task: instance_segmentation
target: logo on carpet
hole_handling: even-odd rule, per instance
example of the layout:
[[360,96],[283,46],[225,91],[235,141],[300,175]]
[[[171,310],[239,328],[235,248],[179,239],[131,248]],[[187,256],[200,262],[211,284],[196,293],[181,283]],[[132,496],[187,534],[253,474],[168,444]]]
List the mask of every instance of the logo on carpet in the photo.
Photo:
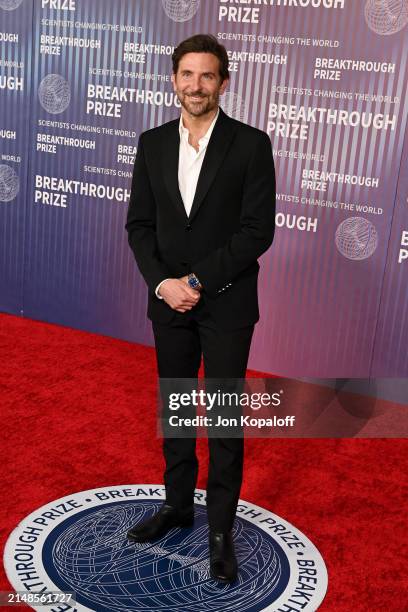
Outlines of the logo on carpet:
[[164,487],[160,485],[125,485],[90,490],[70,495],[41,507],[23,520],[11,534],[5,547],[4,562],[8,578],[16,591],[31,594],[74,593],[69,602],[47,605],[29,603],[35,609],[108,612],[129,611],[217,612],[236,610],[241,612],[317,610],[325,595],[327,587],[327,571],[319,551],[305,535],[285,520],[259,506],[240,500],[234,527],[234,538],[239,567],[238,580],[232,584],[221,584],[209,577],[208,530],[204,491],[196,489],[195,522],[192,528],[175,528],[154,543],[131,543],[126,536],[127,530],[134,524],[151,516],[164,502]]

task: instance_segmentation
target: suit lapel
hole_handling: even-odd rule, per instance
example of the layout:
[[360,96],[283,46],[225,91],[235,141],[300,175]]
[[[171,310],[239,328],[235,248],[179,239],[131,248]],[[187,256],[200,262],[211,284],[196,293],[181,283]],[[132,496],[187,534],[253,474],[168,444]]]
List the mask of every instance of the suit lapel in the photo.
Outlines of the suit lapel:
[[193,202],[189,217],[190,222],[197,213],[214,179],[228,149],[235,131],[235,127],[234,122],[220,109],[219,115],[209,140],[200,172]]
[[178,181],[179,147],[180,142],[179,129],[179,120],[175,120],[169,123],[163,149],[163,175],[166,186],[172,201],[178,212],[186,222],[191,221],[198,211],[213,181],[231,142],[235,129],[234,122],[220,109],[219,116],[214,126],[204,157],[197,184],[195,195],[189,217],[187,216],[179,188]]
[[180,142],[179,129],[179,120],[174,120],[167,125],[168,133],[165,138],[163,146],[163,155],[162,164],[164,181],[172,201],[176,208],[180,215],[181,214],[185,221],[188,219],[180,192],[178,182],[179,147]]

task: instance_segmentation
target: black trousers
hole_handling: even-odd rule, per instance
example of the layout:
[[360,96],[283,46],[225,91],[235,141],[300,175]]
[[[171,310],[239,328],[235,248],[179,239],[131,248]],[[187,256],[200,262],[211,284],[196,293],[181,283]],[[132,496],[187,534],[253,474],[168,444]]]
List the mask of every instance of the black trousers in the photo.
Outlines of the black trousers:
[[[231,331],[220,330],[205,307],[204,296],[190,312],[177,317],[176,321],[166,325],[153,322],[158,370],[159,378],[197,378],[202,356],[204,363],[204,374],[206,378],[244,378],[245,376],[254,325]],[[244,438],[213,438],[209,437],[209,462],[206,503],[209,526],[212,530],[226,532],[232,528],[236,511],[242,481],[244,452]],[[188,512],[193,507],[198,468],[195,438],[165,438],[163,440],[163,450],[166,466],[164,476],[166,495],[166,502],[184,512]]]

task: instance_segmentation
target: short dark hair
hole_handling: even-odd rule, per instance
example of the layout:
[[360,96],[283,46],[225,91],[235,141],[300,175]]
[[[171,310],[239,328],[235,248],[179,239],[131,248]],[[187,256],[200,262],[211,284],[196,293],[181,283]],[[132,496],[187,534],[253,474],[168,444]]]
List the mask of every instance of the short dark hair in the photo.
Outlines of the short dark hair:
[[181,41],[172,54],[173,73],[177,74],[180,59],[186,54],[191,52],[200,53],[211,53],[219,59],[219,70],[222,81],[229,78],[229,71],[228,69],[229,61],[227,52],[224,46],[220,44],[214,36],[209,34],[198,34]]

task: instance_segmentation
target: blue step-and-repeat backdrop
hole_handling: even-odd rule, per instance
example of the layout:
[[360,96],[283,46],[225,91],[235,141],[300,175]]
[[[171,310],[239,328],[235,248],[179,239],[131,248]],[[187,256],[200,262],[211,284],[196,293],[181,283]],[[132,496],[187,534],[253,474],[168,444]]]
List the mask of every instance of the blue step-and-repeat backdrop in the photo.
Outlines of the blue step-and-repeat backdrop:
[[198,32],[212,32],[229,51],[231,80],[220,104],[229,115],[265,130],[271,138],[277,174],[276,236],[273,245],[262,258],[260,279],[261,319],[257,326],[249,363],[253,368],[293,377],[403,377],[408,375],[408,139],[406,130],[408,103],[408,0],[0,0],[0,310],[151,345],[153,336],[146,315],[147,292],[130,250],[124,229],[136,146],[141,131],[178,117],[181,109],[170,82],[172,49],[183,39]]

